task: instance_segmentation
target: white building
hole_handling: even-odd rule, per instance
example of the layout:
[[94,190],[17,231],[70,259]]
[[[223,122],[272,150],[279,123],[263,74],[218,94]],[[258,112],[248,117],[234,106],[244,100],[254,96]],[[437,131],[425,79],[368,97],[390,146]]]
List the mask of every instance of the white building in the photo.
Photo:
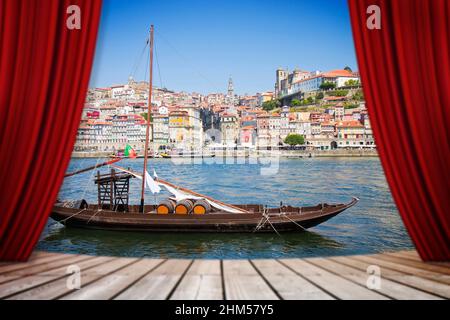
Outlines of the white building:
[[326,72],[311,76],[289,84],[285,86],[279,93],[279,97],[281,97],[298,93],[303,93],[312,92],[320,90],[320,86],[324,83],[334,83],[337,88],[344,87],[347,81],[352,80],[359,81],[359,78],[349,71],[345,70],[334,70],[332,71]]
[[226,146],[235,146],[239,140],[240,136],[239,123],[237,115],[225,112],[220,117],[220,128],[222,137],[221,138],[222,144]]

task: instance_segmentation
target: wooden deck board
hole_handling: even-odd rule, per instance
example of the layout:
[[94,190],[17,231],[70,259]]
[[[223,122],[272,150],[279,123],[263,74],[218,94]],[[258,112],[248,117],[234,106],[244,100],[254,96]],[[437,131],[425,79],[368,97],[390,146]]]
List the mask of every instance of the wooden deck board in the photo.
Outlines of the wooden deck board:
[[442,266],[431,264],[426,264],[418,261],[414,261],[407,259],[390,255],[386,255],[382,254],[384,255],[374,255],[375,258],[379,258],[388,261],[399,263],[403,265],[409,266],[439,273],[450,275],[450,268],[446,267],[447,266]]
[[226,297],[226,299],[233,300],[243,300],[256,299],[258,300],[279,299],[277,295],[272,290],[268,284],[267,284],[248,260],[223,260],[223,268]]
[[386,255],[404,258],[409,260],[422,262],[421,258],[420,257],[417,253],[418,252],[410,251],[401,251],[397,252],[388,252],[383,254]]
[[375,265],[377,265],[388,268],[408,274],[417,276],[436,281],[441,283],[450,284],[450,276],[445,274],[440,273],[409,266],[401,263],[388,261],[374,256],[354,256],[354,258]]
[[303,277],[308,279],[316,285],[323,289],[325,291],[339,299],[369,299],[384,300],[388,298],[363,286],[361,286],[351,281],[336,275],[312,264],[304,260],[298,259],[282,259],[281,262]]
[[56,275],[60,275],[61,273],[60,267],[70,265],[71,263],[83,260],[90,259],[90,256],[68,255],[67,256],[59,257],[59,259],[53,260],[49,262],[45,262],[33,265],[4,273],[0,275],[0,284],[6,284],[11,281],[15,279],[22,279],[30,275],[43,273],[43,275],[51,276],[54,269]]
[[[408,274],[381,266],[381,275],[382,279],[388,279],[423,291],[449,299],[450,299],[450,286],[448,285],[414,275]],[[373,265],[373,263],[368,263],[363,261],[357,260],[351,257],[332,257],[331,260],[359,269],[365,272],[370,265]]]
[[[8,262],[0,264],[0,298],[5,299],[179,299],[191,300],[198,299],[385,299],[450,299],[450,264],[445,262],[441,263],[423,263],[415,251],[400,251],[381,254],[337,257],[297,259],[226,260],[146,259],[131,258],[101,257],[43,252],[34,252],[27,263],[14,263]],[[372,265],[379,266],[381,273],[381,287],[372,290],[367,287],[367,268]],[[72,289],[66,284],[73,278],[66,269],[70,264],[80,267],[81,289]]]
[[139,280],[131,287],[125,290],[114,299],[126,299],[147,300],[151,299],[160,300],[167,299],[172,291],[185,273],[192,262],[191,260],[173,259],[164,262],[154,270]]
[[301,277],[291,270],[276,260],[252,260],[252,262],[255,266],[284,300],[293,300],[297,299],[306,300],[314,300],[318,299],[327,300],[335,299],[333,297],[318,287],[307,280]]
[[221,271],[220,260],[195,260],[170,298],[173,300],[222,300],[223,298],[222,278]]
[[[53,280],[42,284],[11,296],[7,299],[14,300],[37,300],[46,299],[48,300],[55,299],[75,290],[77,289],[69,289],[67,285],[69,278],[72,274],[68,274],[64,272],[62,277],[57,277]],[[100,264],[114,260],[110,257],[95,257],[95,258],[83,261],[76,264],[80,269],[81,273],[81,286],[83,287],[91,282],[92,273],[89,273],[89,268],[98,267]]]
[[109,274],[81,289],[73,292],[63,297],[64,300],[85,299],[105,300],[114,298],[116,296],[142,277],[163,261],[159,259],[150,259],[136,260],[128,259],[131,263],[120,269]]
[[[4,298],[8,296],[36,286],[56,279],[65,275],[67,271],[67,266],[74,263],[78,263],[84,260],[92,259],[93,257],[74,255],[68,255],[70,256],[65,256],[61,259],[52,263],[36,266],[35,269],[24,272],[22,269],[17,271],[19,276],[18,278],[0,285],[0,298]],[[45,267],[49,267],[51,269],[42,269]]]
[[[375,289],[373,290],[393,299],[404,300],[420,300],[424,299],[433,300],[440,300],[441,298],[436,296],[410,287],[390,280],[381,278],[379,289]],[[368,273],[328,259],[320,258],[315,258],[313,259],[307,259],[308,262],[325,269],[339,276],[352,281],[366,287],[369,275]]]
[[0,267],[0,274],[10,273],[10,272],[28,268],[39,265],[40,264],[47,263],[61,259],[61,256],[55,255],[51,255],[49,256],[37,257],[37,258],[27,261],[29,262],[17,263],[7,263],[7,264]]

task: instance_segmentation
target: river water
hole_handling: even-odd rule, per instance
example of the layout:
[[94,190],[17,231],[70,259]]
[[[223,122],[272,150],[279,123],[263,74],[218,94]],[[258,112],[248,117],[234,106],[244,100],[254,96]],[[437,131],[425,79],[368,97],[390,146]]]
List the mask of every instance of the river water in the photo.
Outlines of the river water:
[[[50,218],[36,249],[55,252],[142,257],[173,258],[276,258],[362,254],[413,248],[393,201],[378,158],[310,158],[306,159],[268,159],[258,160],[232,159],[225,163],[219,159],[211,159],[197,163],[183,163],[167,159],[149,159],[149,172],[153,172],[153,167],[161,178],[229,203],[259,203],[277,207],[282,200],[285,205],[313,205],[323,202],[348,202],[353,195],[361,199],[357,205],[307,232],[277,234],[194,234],[172,233],[138,233],[66,228]],[[97,190],[93,180],[96,170],[66,178],[58,196],[62,199],[78,199],[83,198],[92,203],[97,202]],[[72,159],[68,172],[100,163],[105,159]],[[140,180],[132,179],[130,202],[138,204],[140,196]],[[121,166],[141,171],[143,159],[121,160]],[[153,203],[156,199],[150,194],[146,194],[147,203]]]

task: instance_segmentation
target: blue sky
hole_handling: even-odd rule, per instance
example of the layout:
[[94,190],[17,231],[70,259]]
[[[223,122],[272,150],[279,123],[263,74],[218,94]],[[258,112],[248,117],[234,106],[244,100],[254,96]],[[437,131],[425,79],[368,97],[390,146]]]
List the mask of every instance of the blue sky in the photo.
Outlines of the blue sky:
[[239,94],[272,91],[275,80],[275,70],[279,67],[300,68],[306,70],[330,70],[349,66],[356,71],[356,61],[346,0],[243,0],[239,1],[193,0],[138,1],[104,0],[96,54],[91,80],[91,86],[103,87],[126,82],[131,73],[138,81],[148,77],[148,51],[142,55],[150,24],[155,24],[155,43],[157,58],[154,64],[154,85],[180,91],[207,93],[214,92],[226,92],[229,75],[233,77],[235,92]]

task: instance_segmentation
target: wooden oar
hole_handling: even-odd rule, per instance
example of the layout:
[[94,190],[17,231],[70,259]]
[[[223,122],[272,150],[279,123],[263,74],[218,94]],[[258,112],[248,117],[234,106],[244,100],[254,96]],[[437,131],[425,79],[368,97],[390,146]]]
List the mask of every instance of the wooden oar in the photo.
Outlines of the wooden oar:
[[[180,190],[198,197],[204,198],[217,203],[224,206],[227,206],[234,209],[242,212],[243,213],[249,213],[248,211],[233,205],[225,203],[202,194],[196,192],[192,190],[175,185],[167,181],[157,178],[155,180],[163,184],[165,184],[173,188]],[[133,174],[133,175],[141,177],[142,175],[129,170],[118,166],[116,165],[111,166],[119,170]]]
[[112,164],[117,162],[121,160],[121,158],[117,158],[106,162],[89,167],[79,170],[69,173],[68,173],[64,175],[64,178],[72,176],[78,174],[88,171],[104,166]]

